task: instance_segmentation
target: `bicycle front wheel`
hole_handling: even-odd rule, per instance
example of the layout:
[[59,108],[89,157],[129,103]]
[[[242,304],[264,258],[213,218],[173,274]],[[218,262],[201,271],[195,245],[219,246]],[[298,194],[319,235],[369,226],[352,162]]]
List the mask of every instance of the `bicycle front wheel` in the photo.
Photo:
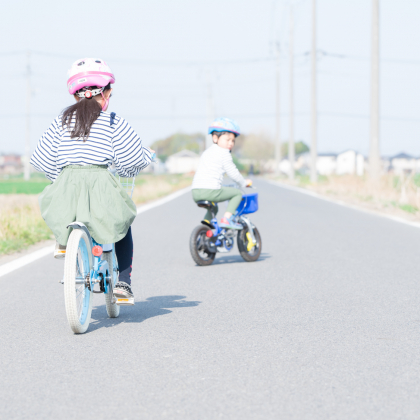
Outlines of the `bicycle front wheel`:
[[76,229],[71,232],[67,245],[64,272],[64,286],[65,304],[68,323],[73,332],[77,334],[84,333],[88,328],[91,318],[93,293],[90,289],[88,281],[92,264],[91,244],[87,235],[84,231]]
[[120,310],[120,306],[112,302],[113,298],[113,290],[118,280],[118,267],[115,252],[114,246],[112,252],[104,252],[102,255],[102,260],[108,261],[109,273],[108,275],[109,279],[105,281],[107,281],[109,286],[109,282],[112,282],[112,288],[109,288],[109,293],[105,293],[105,300],[107,313],[110,318],[115,318],[119,316]]
[[254,245],[248,229],[249,228],[245,226],[242,230],[238,231],[237,241],[240,254],[244,260],[248,262],[252,262],[257,261],[260,256],[262,248],[262,242],[260,234],[256,227],[253,228],[253,231],[256,241]]

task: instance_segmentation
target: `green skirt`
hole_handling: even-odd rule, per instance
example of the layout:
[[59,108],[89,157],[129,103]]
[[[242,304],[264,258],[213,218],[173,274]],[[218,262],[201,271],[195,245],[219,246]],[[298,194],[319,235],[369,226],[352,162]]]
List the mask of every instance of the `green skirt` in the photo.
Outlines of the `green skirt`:
[[67,228],[70,223],[76,221],[84,223],[95,241],[101,244],[114,243],[124,238],[137,213],[135,204],[125,191],[118,179],[107,170],[106,166],[89,165],[83,166],[71,165],[64,168],[54,183],[46,187],[39,197],[39,202],[42,216],[60,244],[66,246],[71,229]]

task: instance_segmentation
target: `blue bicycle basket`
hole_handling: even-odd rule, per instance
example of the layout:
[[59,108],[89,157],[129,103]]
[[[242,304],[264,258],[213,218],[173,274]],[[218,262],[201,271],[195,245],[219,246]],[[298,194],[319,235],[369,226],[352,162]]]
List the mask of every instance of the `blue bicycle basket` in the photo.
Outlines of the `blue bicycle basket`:
[[244,194],[242,200],[239,205],[237,209],[238,214],[248,214],[256,212],[258,209],[258,193],[253,193],[249,194]]

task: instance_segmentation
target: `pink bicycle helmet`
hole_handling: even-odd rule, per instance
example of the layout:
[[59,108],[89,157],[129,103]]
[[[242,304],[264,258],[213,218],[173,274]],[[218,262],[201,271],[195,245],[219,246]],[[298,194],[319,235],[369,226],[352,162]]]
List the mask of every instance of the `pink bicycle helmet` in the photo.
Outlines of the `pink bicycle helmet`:
[[[69,93],[73,95],[76,94],[80,97],[90,97],[102,93],[104,87],[110,83],[115,83],[115,78],[111,70],[104,60],[96,58],[85,58],[75,61],[68,72],[69,77],[67,83]],[[86,87],[92,87],[97,85],[98,89],[79,92],[78,91]],[[85,92],[89,92],[89,96],[85,96]]]

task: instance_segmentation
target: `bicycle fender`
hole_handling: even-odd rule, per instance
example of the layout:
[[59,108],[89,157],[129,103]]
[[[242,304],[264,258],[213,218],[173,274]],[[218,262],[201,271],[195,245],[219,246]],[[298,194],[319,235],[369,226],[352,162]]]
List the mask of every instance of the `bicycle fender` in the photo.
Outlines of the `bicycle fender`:
[[89,239],[91,248],[93,248],[93,243],[92,238],[87,228],[83,223],[79,222],[75,221],[77,222],[70,223],[67,227],[67,228],[78,229],[83,230],[87,235]]
[[248,233],[250,234],[252,241],[252,243],[256,244],[256,241],[253,229],[253,225],[252,224],[248,218],[244,216],[240,216],[240,220],[248,227]]
[[103,244],[102,247],[103,248],[103,252],[111,252],[113,248],[113,244]]

